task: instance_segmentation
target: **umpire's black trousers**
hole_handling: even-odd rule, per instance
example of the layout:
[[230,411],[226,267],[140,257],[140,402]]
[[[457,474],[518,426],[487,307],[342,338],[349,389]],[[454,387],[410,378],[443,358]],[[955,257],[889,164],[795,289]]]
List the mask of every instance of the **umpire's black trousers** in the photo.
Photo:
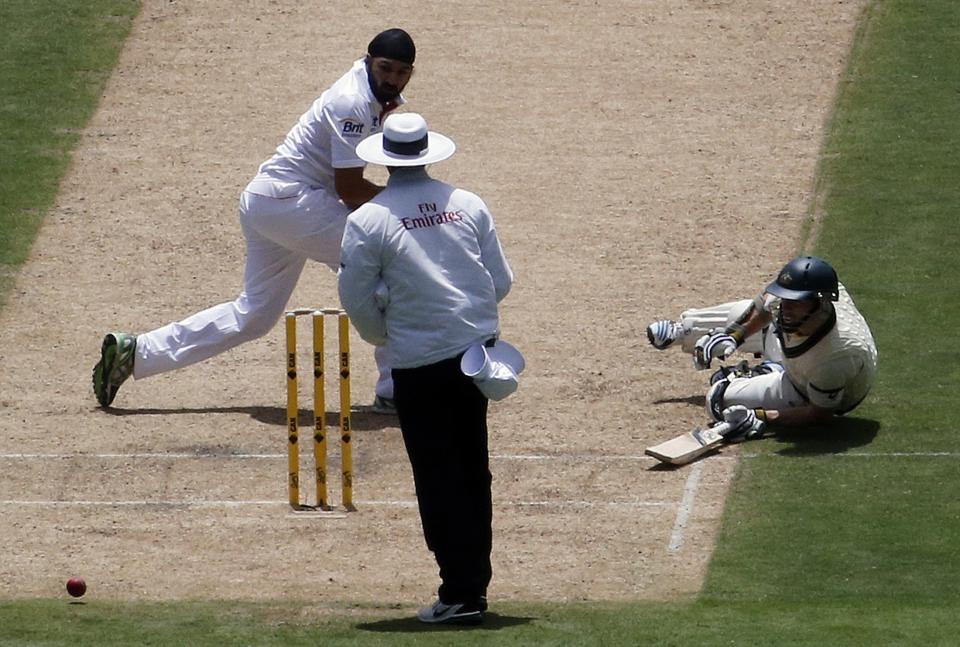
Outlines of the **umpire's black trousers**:
[[430,365],[409,369],[392,369],[395,403],[403,437],[413,473],[422,525],[427,546],[434,554],[439,567],[441,585],[438,592],[440,601],[446,603],[482,604],[491,577],[492,517],[491,482],[488,459],[487,424],[487,399],[470,379],[461,373],[459,356]]

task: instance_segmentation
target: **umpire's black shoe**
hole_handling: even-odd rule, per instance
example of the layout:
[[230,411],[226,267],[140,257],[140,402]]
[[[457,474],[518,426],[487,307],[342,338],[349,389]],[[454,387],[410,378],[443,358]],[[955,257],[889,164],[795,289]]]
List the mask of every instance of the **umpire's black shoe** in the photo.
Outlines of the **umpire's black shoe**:
[[421,609],[416,616],[419,621],[431,624],[443,624],[476,625],[482,623],[486,606],[485,601],[481,604],[466,604],[460,603],[446,604],[438,600],[432,606]]

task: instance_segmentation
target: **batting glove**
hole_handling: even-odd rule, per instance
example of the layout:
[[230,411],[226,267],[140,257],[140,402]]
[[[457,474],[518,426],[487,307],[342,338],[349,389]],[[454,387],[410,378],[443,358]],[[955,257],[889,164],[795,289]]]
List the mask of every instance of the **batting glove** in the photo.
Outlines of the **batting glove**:
[[729,431],[722,435],[727,442],[733,443],[762,438],[766,431],[765,413],[763,409],[751,409],[741,405],[733,405],[723,410],[723,420],[731,426]]
[[695,368],[699,370],[708,369],[715,358],[725,360],[735,352],[738,344],[734,337],[720,329],[714,329],[713,331],[700,337],[694,347],[693,361]]

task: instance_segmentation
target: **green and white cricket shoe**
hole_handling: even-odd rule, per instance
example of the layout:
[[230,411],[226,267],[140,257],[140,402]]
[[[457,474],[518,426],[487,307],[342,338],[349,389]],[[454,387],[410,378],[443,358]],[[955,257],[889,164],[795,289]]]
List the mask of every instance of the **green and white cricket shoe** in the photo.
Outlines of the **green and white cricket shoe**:
[[133,373],[136,344],[136,335],[121,333],[110,333],[105,336],[102,344],[100,361],[93,368],[93,388],[99,404],[104,407],[110,406],[120,387]]

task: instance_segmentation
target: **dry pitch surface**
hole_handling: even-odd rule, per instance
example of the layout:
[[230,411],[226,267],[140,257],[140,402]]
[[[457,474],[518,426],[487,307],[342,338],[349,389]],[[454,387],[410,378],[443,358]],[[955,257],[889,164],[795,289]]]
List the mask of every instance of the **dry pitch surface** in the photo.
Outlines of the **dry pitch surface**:
[[[197,367],[124,386],[111,412],[97,410],[88,381],[105,330],[143,331],[236,296],[245,252],[235,216],[239,192],[304,109],[360,55],[372,34],[388,26],[405,26],[418,42],[417,74],[406,92],[410,107],[459,144],[458,155],[432,169],[435,176],[477,192],[487,200],[516,273],[517,285],[502,307],[504,337],[523,349],[529,364],[519,394],[490,408],[495,507],[494,600],[658,600],[699,590],[736,458],[734,450],[680,470],[658,470],[642,450],[699,422],[706,375],[694,373],[685,357],[650,350],[643,335],[648,319],[676,315],[683,307],[751,295],[794,251],[811,196],[817,152],[862,1],[500,2],[333,2],[320,9],[289,1],[187,3],[147,0],[8,307],[0,316],[0,539],[6,548],[0,567],[0,596],[61,596],[67,576],[83,575],[96,598],[294,598],[415,605],[430,599],[437,583],[435,566],[423,545],[409,471],[395,419],[355,413],[355,495],[361,512],[335,520],[293,516],[285,505],[283,329]],[[326,269],[310,267],[291,305],[334,305],[334,278]],[[369,403],[374,379],[371,349],[354,337],[354,402]]]

